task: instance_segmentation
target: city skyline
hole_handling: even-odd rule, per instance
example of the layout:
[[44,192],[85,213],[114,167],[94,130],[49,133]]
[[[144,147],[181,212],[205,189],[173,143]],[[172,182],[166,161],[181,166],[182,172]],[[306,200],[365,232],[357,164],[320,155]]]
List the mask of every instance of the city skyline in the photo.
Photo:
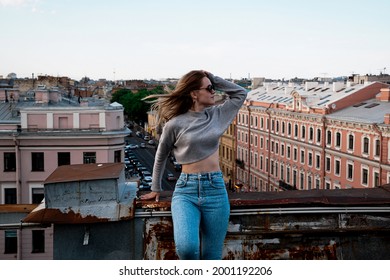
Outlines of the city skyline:
[[0,0],[0,22],[3,27],[0,73],[4,78],[10,73],[16,73],[18,78],[42,75],[65,76],[78,80],[85,76],[94,79],[104,78],[109,80],[154,79],[177,78],[192,69],[204,69],[220,76],[238,79],[260,77],[279,79],[326,77],[388,73],[390,54],[387,48],[390,42],[387,32],[390,20],[386,13],[390,6],[390,2],[383,0],[374,0],[368,3],[361,1],[337,1],[315,2],[306,0],[292,1],[202,1],[193,2],[173,1],[94,1]]

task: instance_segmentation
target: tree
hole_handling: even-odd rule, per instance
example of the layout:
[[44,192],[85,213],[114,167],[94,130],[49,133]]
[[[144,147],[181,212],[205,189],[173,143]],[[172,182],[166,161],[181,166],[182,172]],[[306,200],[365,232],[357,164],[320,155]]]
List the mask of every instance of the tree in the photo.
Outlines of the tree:
[[164,92],[162,87],[160,86],[152,90],[142,89],[135,93],[128,89],[121,89],[114,93],[112,97],[111,102],[118,102],[124,106],[124,113],[127,115],[128,119],[132,120],[136,122],[143,121],[147,121],[147,113],[150,109],[151,104],[144,101],[142,99],[152,94],[161,94]]

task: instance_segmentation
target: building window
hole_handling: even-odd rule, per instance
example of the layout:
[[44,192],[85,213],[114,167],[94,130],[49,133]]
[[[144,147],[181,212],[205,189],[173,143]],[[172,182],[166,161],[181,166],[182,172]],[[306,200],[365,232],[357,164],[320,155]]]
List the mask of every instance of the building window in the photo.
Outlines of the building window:
[[369,139],[368,137],[364,137],[363,140],[363,153],[365,154],[369,154]]
[[375,156],[378,156],[376,157],[380,156],[380,141],[381,140],[377,139],[375,141]]
[[321,141],[321,129],[317,129],[317,143],[320,143]]
[[44,188],[32,188],[32,204],[37,204],[41,203],[44,197]]
[[331,182],[325,182],[325,189],[330,189],[331,188],[330,183]]
[[280,179],[283,180],[284,180],[284,165],[282,164],[280,164]]
[[4,254],[16,254],[17,252],[17,231],[15,230],[6,230],[4,231],[5,235],[5,241]]
[[297,161],[298,157],[297,153],[297,151],[298,153],[297,148],[294,147],[293,150],[293,160],[296,161]]
[[260,156],[260,165],[259,163],[260,167],[260,170],[263,170],[263,156]]
[[297,184],[297,171],[295,170],[293,170],[293,182],[292,182],[294,187],[296,188]]
[[42,152],[33,152],[31,153],[32,167],[32,171],[44,171],[44,153]]
[[313,156],[312,152],[309,152],[308,155],[308,166],[312,166],[313,164]]
[[122,161],[121,156],[121,150],[118,150],[114,151],[114,162],[117,163],[121,162]]
[[4,155],[4,172],[16,171],[16,156],[15,152],[5,152]]
[[316,169],[320,169],[320,165],[321,161],[320,163],[321,158],[320,155],[317,154],[316,157]]
[[354,149],[354,136],[350,134],[348,137],[348,150],[349,150],[353,151]]
[[347,178],[348,180],[352,180],[353,178],[353,164],[351,163],[347,163]]
[[285,123],[283,120],[282,125],[282,134],[286,133],[285,132]]
[[368,184],[368,169],[366,168],[362,168],[362,177],[361,181],[362,185],[363,185],[367,186]]
[[304,164],[305,162],[305,151],[303,150],[301,150],[301,156],[300,161],[301,159],[301,164]]
[[336,132],[336,141],[335,146],[339,148],[341,147],[341,134],[340,132]]
[[292,131],[292,128],[291,123],[288,123],[288,133],[287,131],[288,136],[290,136]]
[[331,131],[327,131],[327,143],[326,141],[327,145],[331,145],[331,139],[332,135]]
[[336,176],[340,176],[340,164],[341,164],[340,160],[336,159],[335,162],[335,174]]
[[41,253],[45,252],[45,231],[43,230],[32,230],[32,253]]
[[71,160],[70,159],[70,152],[58,152],[57,154],[58,166],[66,165],[70,165]]
[[330,172],[331,168],[331,158],[330,157],[326,157],[326,171],[329,172]]
[[16,188],[4,188],[4,203],[7,204],[17,204],[17,192]]
[[314,130],[311,126],[309,129],[309,141],[313,141],[314,137]]
[[380,179],[379,174],[379,172],[374,172],[374,187],[376,187],[380,186],[380,182],[379,177]]
[[287,183],[290,183],[290,167],[287,167],[286,170],[286,179]]
[[284,152],[286,151],[284,151],[285,145],[283,144],[281,144],[281,148],[280,155],[283,156],[284,156]]
[[316,189],[319,190],[320,188],[320,179],[316,178],[315,182],[316,186]]
[[305,178],[304,173],[300,173],[300,189],[303,190],[304,188],[304,184]]
[[83,163],[85,164],[96,163],[96,152],[84,152],[83,155]]
[[303,124],[301,127],[301,138],[304,139],[305,139],[306,135],[306,128]]
[[287,158],[290,159],[291,155],[291,147],[289,146],[287,146]]
[[294,126],[294,137],[298,137],[298,126],[296,123]]
[[307,189],[310,190],[312,189],[312,176],[310,175],[308,175],[308,181],[307,179],[308,184],[307,185]]

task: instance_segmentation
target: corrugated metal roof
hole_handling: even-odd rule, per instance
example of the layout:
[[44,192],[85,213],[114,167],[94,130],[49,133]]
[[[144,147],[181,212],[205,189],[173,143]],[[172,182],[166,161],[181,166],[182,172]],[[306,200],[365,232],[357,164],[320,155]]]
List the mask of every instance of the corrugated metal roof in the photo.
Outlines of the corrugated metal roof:
[[101,164],[85,164],[60,166],[49,176],[45,182],[45,200],[24,219],[24,222],[34,223],[90,223],[116,221],[132,219],[134,215],[134,202],[136,197],[138,182],[126,182],[124,178],[124,167],[123,163],[103,163]]
[[336,119],[364,123],[383,123],[385,114],[390,112],[390,102],[382,102],[375,99],[371,99],[340,110],[330,114],[328,116],[329,119]]
[[48,177],[44,183],[46,184],[50,183],[65,182],[80,181],[119,178],[120,175],[124,167],[123,163],[100,163],[96,164],[84,164],[68,165],[64,165],[59,167],[50,175]]

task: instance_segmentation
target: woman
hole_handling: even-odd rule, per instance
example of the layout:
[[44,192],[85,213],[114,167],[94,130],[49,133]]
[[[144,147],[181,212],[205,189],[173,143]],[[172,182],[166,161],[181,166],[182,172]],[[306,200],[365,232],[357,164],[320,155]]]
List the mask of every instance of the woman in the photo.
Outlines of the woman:
[[[142,200],[154,199],[158,201],[162,189],[161,182],[168,156],[171,150],[176,159],[182,166],[182,172],[176,184],[171,205],[176,251],[180,259],[221,259],[224,240],[226,235],[230,211],[230,206],[222,174],[220,170],[218,149],[220,137],[232,122],[246,97],[246,89],[204,71],[191,71],[182,77],[178,82],[174,90],[167,95],[160,96],[154,105],[156,110],[159,124],[164,124],[156,154],[153,171],[152,192],[142,196]],[[215,105],[215,90],[224,91],[228,96],[227,100],[221,104]]]

